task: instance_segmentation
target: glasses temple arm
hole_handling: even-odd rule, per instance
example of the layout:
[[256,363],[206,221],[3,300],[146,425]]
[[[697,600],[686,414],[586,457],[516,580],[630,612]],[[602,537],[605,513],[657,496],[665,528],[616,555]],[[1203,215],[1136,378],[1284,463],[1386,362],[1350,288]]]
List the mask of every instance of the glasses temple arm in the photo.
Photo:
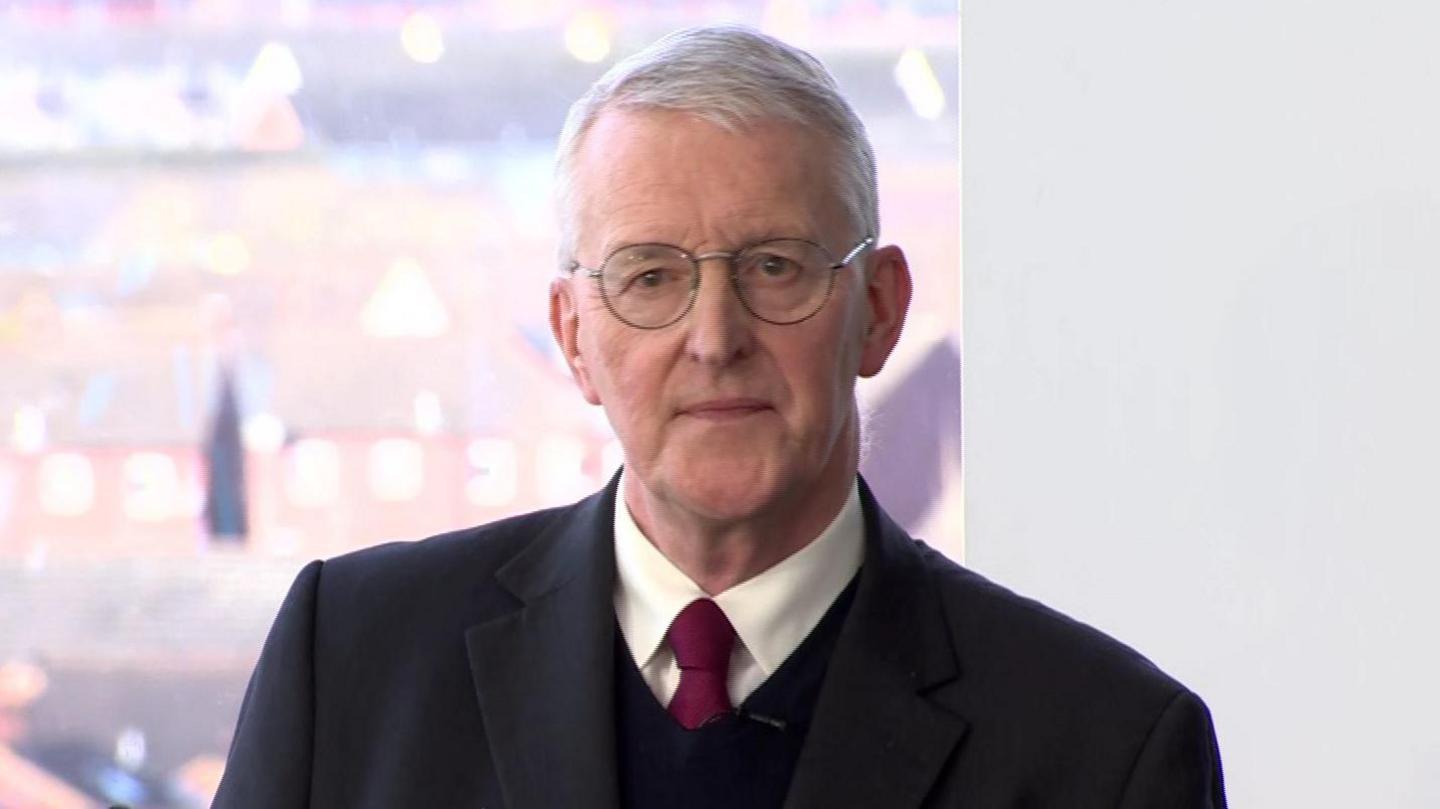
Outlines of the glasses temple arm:
[[874,244],[875,240],[874,236],[866,236],[840,260],[832,266],[832,269],[838,269],[842,268],[850,263],[864,250]]

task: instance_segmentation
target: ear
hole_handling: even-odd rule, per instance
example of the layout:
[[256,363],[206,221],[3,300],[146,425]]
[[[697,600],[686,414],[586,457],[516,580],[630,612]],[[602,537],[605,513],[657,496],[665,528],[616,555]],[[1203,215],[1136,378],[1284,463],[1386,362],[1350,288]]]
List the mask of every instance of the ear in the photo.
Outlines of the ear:
[[550,284],[550,324],[553,336],[585,400],[592,405],[601,405],[601,400],[596,388],[592,383],[580,346],[580,328],[576,292],[570,278],[555,278]]
[[863,377],[872,377],[882,369],[898,341],[911,300],[912,284],[907,261],[899,246],[889,245],[875,249],[871,252],[866,280],[867,329],[863,338],[859,374]]

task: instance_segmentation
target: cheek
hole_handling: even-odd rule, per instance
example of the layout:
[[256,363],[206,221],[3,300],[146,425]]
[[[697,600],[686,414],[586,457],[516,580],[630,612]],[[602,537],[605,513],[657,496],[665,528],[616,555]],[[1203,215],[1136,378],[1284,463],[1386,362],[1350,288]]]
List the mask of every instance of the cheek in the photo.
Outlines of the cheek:
[[810,348],[812,360],[806,364],[805,370],[808,389],[815,398],[813,417],[824,425],[827,433],[839,430],[853,405],[863,342],[864,313],[856,307],[838,308],[836,320],[831,329],[824,330],[825,336]]
[[[832,339],[799,346],[787,358],[786,367],[789,373],[784,374],[795,408],[795,423],[808,431],[819,429],[829,433],[848,409],[853,393],[855,374],[855,351],[847,344],[837,350],[837,342]],[[840,335],[827,332],[834,339]]]
[[642,428],[653,419],[653,411],[663,404],[663,368],[653,346],[640,342],[628,329],[624,332],[597,330],[592,333],[589,349],[591,375],[607,414],[618,430],[632,431]]
[[588,301],[589,308],[580,315],[581,327],[580,350],[593,381],[600,389],[600,393],[608,399],[613,393],[614,379],[623,378],[625,371],[623,365],[629,352],[629,335],[618,331],[609,314],[598,301]]

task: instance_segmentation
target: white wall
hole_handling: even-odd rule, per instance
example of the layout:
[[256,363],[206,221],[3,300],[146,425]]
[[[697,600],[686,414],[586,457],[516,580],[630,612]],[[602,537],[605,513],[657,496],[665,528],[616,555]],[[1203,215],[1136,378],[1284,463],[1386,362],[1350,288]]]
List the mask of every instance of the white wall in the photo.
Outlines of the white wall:
[[1440,277],[1440,4],[1429,0],[1214,0],[1202,3],[1108,0],[968,0],[963,9],[964,419],[968,564],[1130,642],[1202,694],[1213,708],[1235,807],[1440,807]]

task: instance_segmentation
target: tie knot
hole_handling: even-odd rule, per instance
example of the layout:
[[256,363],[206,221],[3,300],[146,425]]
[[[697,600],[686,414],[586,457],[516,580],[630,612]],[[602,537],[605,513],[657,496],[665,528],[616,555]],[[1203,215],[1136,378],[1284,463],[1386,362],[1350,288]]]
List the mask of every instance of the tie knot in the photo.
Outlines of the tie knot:
[[678,613],[667,634],[678,667],[683,670],[694,669],[723,673],[727,671],[735,639],[735,632],[727,617],[713,600],[703,598],[694,600]]

